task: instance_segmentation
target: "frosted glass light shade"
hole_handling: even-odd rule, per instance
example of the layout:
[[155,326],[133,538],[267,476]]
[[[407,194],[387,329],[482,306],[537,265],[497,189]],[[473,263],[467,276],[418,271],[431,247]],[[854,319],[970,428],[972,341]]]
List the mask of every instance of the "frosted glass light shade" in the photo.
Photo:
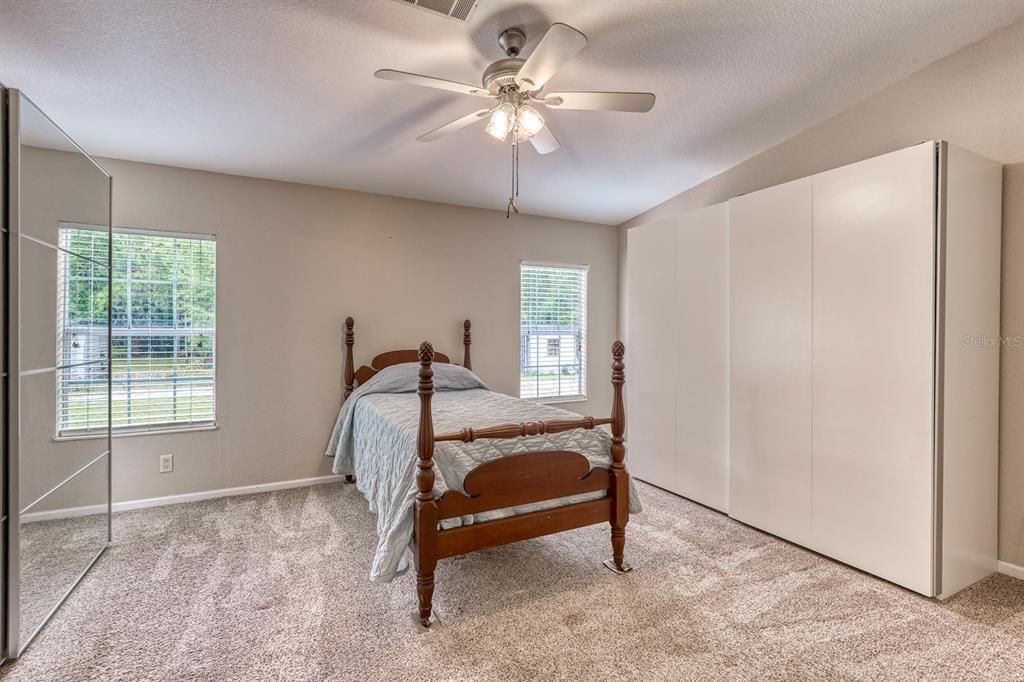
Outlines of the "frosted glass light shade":
[[544,127],[545,123],[543,118],[537,110],[528,105],[524,105],[519,108],[517,118],[518,130],[520,139],[528,139],[532,137]]
[[493,113],[485,129],[487,133],[491,135],[500,141],[504,141],[514,126],[516,121],[516,111],[513,105],[508,103],[504,103],[497,108]]

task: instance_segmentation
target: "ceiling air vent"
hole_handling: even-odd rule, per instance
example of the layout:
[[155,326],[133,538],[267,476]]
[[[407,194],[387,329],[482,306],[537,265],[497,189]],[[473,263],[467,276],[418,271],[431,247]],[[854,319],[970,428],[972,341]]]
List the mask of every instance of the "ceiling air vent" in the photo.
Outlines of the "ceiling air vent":
[[468,18],[477,4],[477,0],[397,0],[404,4],[411,5],[430,12],[434,14],[439,14],[460,22],[465,22]]

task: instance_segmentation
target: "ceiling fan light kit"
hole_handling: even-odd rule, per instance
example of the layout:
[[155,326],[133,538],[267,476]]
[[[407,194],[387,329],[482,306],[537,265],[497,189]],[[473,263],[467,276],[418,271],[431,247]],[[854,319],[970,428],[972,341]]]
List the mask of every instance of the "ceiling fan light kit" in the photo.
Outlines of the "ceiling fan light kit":
[[545,123],[542,115],[533,107],[525,103],[525,99],[519,91],[511,87],[504,90],[501,95],[501,103],[493,109],[485,131],[500,141],[505,141],[510,133],[513,133],[513,144],[532,138],[543,129]]
[[379,78],[496,100],[492,107],[469,114],[418,137],[420,142],[429,142],[488,118],[485,132],[503,143],[511,134],[514,151],[520,141],[529,140],[538,153],[547,155],[561,146],[537,106],[564,109],[645,113],[653,107],[656,98],[652,93],[630,92],[567,92],[541,93],[546,83],[567,62],[586,46],[588,38],[581,32],[567,24],[555,23],[548,30],[526,60],[519,57],[527,41],[525,32],[518,28],[508,28],[500,34],[497,42],[507,57],[491,63],[483,73],[480,87],[433,77],[387,69],[377,71],[374,75]]

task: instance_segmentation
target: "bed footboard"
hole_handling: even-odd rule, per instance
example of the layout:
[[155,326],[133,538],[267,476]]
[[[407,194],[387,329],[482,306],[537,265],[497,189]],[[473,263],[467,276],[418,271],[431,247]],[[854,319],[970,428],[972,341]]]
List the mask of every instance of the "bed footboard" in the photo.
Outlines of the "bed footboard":
[[500,458],[476,467],[466,477],[463,485],[465,492],[449,490],[438,499],[439,516],[441,520],[581,494],[609,490],[610,477],[607,469],[596,468],[591,470],[589,461],[579,453],[564,451],[534,452]]
[[[419,620],[427,628],[430,624],[435,569],[438,559],[599,523],[611,524],[612,567],[621,573],[629,570],[624,561],[625,528],[629,513],[629,482],[624,462],[625,452],[624,442],[625,416],[622,392],[624,381],[624,345],[617,340],[612,349],[613,404],[611,417],[507,424],[479,429],[466,428],[461,431],[434,436],[431,412],[433,389],[433,347],[426,341],[419,348],[420,367],[418,393],[420,400],[413,551],[416,568]],[[438,498],[434,494],[433,451],[435,441],[472,441],[481,438],[512,438],[565,431],[578,428],[590,429],[607,424],[612,427],[611,466],[591,469],[589,461],[582,454],[565,451],[532,452],[495,459],[476,468],[466,476],[463,486],[466,493],[450,490]],[[606,492],[602,498],[445,530],[437,527],[440,520],[587,493]]]

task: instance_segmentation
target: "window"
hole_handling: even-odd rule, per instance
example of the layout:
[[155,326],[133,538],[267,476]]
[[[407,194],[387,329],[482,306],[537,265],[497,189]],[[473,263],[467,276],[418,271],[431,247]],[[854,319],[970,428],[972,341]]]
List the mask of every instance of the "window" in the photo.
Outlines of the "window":
[[[216,245],[212,237],[114,229],[112,252],[112,415],[113,428],[124,431],[165,429],[214,424],[215,418],[215,373]],[[107,233],[86,225],[61,224],[58,270],[57,436],[87,435],[91,429],[105,428],[107,379],[104,366],[97,369],[95,357],[106,357],[106,346]],[[94,254],[91,261],[70,254]]]
[[520,301],[521,305],[520,386],[520,397],[527,399],[557,399],[561,400],[582,399],[586,397],[586,334],[587,268],[579,266],[561,266],[524,263],[521,267]]

